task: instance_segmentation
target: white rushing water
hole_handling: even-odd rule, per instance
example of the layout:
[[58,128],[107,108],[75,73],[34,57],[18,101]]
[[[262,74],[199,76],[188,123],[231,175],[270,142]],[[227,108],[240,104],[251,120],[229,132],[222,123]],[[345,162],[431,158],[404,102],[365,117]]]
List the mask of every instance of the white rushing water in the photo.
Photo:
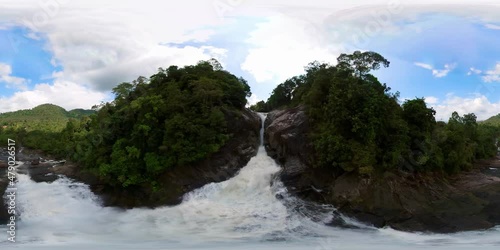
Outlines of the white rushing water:
[[[399,232],[391,229],[376,229],[366,226],[356,229],[337,228],[323,225],[331,219],[334,208],[305,203],[287,195],[286,189],[273,177],[281,168],[267,155],[262,145],[257,155],[233,178],[224,182],[209,184],[186,195],[183,202],[177,206],[148,209],[138,209],[124,210],[100,206],[99,200],[86,185],[62,178],[52,183],[34,183],[27,175],[19,175],[17,203],[22,218],[18,222],[17,243],[8,243],[6,232],[0,240],[0,249],[257,249],[316,249],[320,250],[341,249],[470,249],[474,248],[489,249],[500,249],[500,229],[493,229],[485,231],[453,234],[419,234]],[[7,231],[6,227],[2,226],[1,231]]]

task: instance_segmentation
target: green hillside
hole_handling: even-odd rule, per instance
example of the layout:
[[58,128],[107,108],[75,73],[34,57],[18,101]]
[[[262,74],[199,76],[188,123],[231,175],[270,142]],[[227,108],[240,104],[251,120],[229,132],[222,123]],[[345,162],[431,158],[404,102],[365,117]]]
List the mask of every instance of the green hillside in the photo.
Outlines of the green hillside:
[[69,118],[73,118],[78,119],[82,117],[91,115],[92,114],[96,112],[93,110],[77,109],[73,109],[75,110],[70,110],[67,115]]
[[500,126],[500,114],[498,114],[496,115],[491,117],[486,120],[481,122],[481,123],[490,125],[495,126]]
[[51,104],[43,104],[31,109],[22,110],[0,114],[0,125],[4,128],[14,128],[12,129],[24,128],[28,131],[40,130],[45,131],[59,131],[63,129],[70,118],[78,119],[84,116],[88,116],[94,112],[93,110],[76,109],[68,112],[63,108],[59,106]]

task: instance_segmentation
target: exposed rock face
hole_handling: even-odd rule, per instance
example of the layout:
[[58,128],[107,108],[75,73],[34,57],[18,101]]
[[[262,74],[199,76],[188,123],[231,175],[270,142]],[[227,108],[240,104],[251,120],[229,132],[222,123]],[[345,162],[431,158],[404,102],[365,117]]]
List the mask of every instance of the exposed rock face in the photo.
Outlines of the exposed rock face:
[[351,175],[341,175],[328,189],[326,197],[328,202],[336,205],[341,211],[362,221],[378,227],[387,226],[400,230],[409,231],[425,231],[445,233],[469,230],[476,230],[490,228],[500,223],[499,217],[500,201],[500,178],[485,175],[478,172],[468,172],[448,181],[438,176],[401,176],[388,174],[377,179],[373,178],[369,179]]
[[331,173],[324,171],[316,171],[313,167],[313,147],[307,135],[310,129],[308,120],[303,106],[287,110],[269,112],[265,124],[264,142],[268,155],[276,159],[282,166],[282,170],[280,174],[281,179],[288,188],[290,192],[294,193],[305,199],[324,202],[323,192],[315,192],[321,190],[334,181],[335,176]]
[[[64,165],[49,166],[45,164],[33,165],[26,163],[26,171],[34,181],[41,182],[54,181],[59,173],[82,182],[89,184],[92,190],[101,197],[105,206],[116,206],[125,208],[142,207],[154,207],[164,205],[174,205],[180,203],[184,194],[212,182],[221,182],[233,177],[257,152],[260,143],[259,138],[261,123],[260,117],[249,110],[245,110],[240,113],[226,110],[225,114],[229,133],[234,136],[218,151],[196,165],[172,168],[161,176],[159,180],[162,186],[159,190],[153,191],[152,187],[148,185],[132,188],[113,187],[103,182],[93,174],[83,171],[76,165],[68,162]],[[34,154],[29,157],[25,157],[28,162],[41,156]]]
[[302,151],[308,146],[306,134],[309,129],[309,125],[302,107],[292,109],[280,111],[274,111],[268,114],[265,124],[266,127],[265,132],[265,137],[266,147],[271,157],[275,158],[279,161],[285,163],[291,157],[296,157],[303,161],[308,160],[308,152]]
[[[320,203],[332,204],[338,208],[340,212],[376,227],[389,226],[399,230],[410,231],[427,231],[444,233],[468,230],[487,229],[500,223],[500,178],[494,175],[499,169],[486,173],[482,173],[478,170],[462,174],[451,179],[433,175],[413,175],[402,173],[392,174],[388,173],[382,176],[362,177],[356,174],[342,173],[335,174],[332,169],[314,168],[312,159],[313,149],[307,134],[310,128],[303,107],[282,111],[274,111],[269,114],[266,123],[265,144],[270,156],[274,157],[283,167],[280,177],[290,192],[302,198]],[[487,169],[494,166],[486,162]]]

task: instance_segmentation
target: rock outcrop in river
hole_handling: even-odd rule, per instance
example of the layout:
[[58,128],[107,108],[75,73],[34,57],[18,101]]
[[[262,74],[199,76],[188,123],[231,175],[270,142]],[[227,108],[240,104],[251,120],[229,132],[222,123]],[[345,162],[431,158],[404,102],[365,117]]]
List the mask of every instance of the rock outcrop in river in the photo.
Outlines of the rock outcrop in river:
[[268,114],[266,122],[265,144],[269,155],[275,158],[283,167],[280,177],[290,192],[304,199],[336,206],[339,211],[360,221],[378,227],[389,226],[397,230],[412,231],[427,231],[445,233],[469,230],[486,229],[500,224],[500,175],[499,160],[485,161],[474,170],[451,177],[445,177],[437,175],[419,175],[401,172],[389,173],[379,176],[365,177],[350,173],[334,173],[331,169],[317,168],[313,167],[313,148],[307,136],[310,128],[307,117],[302,107],[272,112]]

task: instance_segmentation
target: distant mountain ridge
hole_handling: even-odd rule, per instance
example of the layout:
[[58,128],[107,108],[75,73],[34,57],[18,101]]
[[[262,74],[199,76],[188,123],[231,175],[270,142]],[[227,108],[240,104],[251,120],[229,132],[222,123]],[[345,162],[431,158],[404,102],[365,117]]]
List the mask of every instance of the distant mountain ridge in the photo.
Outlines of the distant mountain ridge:
[[500,114],[498,114],[496,115],[491,117],[481,122],[481,123],[495,126],[500,126]]
[[64,128],[67,122],[70,118],[79,119],[85,116],[89,116],[95,112],[94,110],[76,109],[68,111],[58,105],[50,104],[42,104],[31,109],[27,109],[3,113],[0,114],[0,126],[8,128],[11,127],[17,128],[24,127],[28,131],[37,130],[54,131],[58,131]]

